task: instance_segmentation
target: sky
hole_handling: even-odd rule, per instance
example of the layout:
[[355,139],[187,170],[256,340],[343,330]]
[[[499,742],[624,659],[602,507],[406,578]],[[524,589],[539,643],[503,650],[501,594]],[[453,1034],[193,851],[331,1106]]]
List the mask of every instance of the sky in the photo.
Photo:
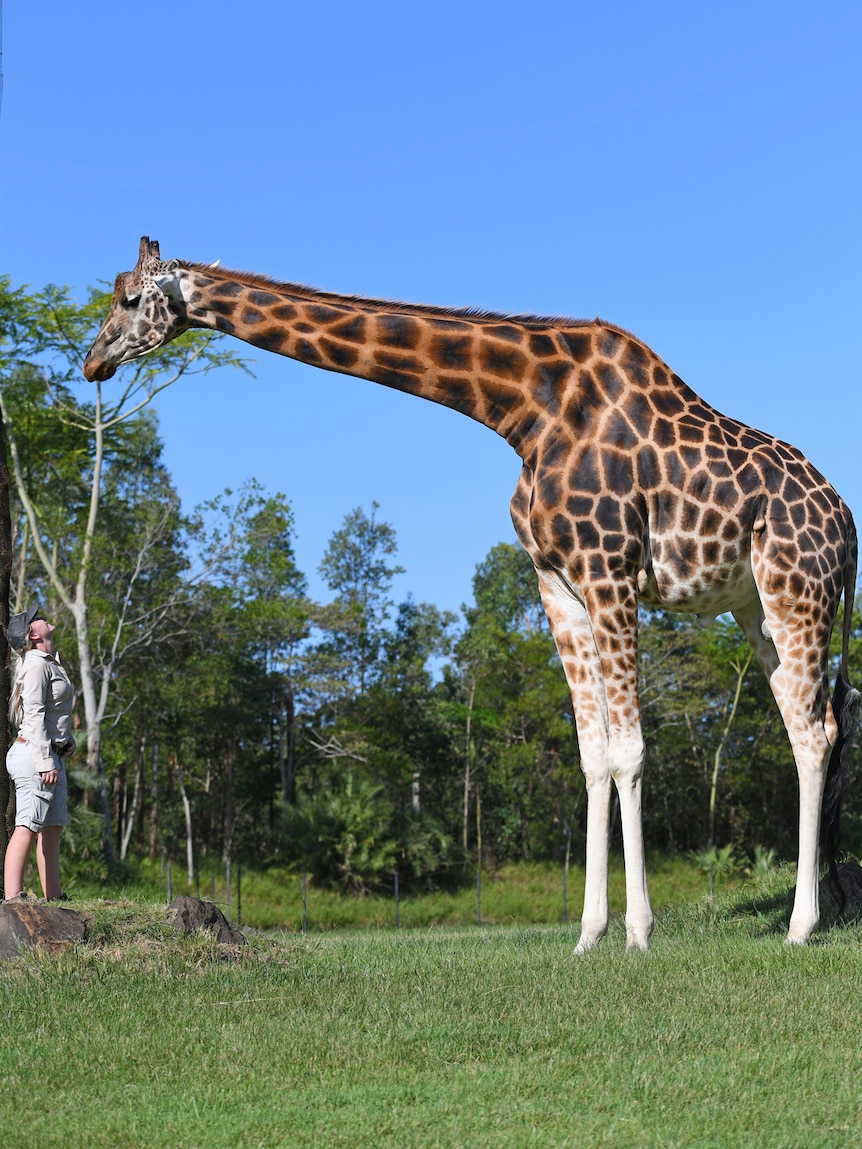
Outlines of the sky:
[[[0,269],[17,285],[68,284],[78,299],[135,264],[140,235],[159,240],[162,257],[212,262],[332,291],[405,301],[607,319],[638,334],[704,399],[727,414],[794,443],[824,472],[862,520],[862,388],[860,384],[862,5],[840,2],[667,0],[476,2],[294,4],[284,0],[118,3],[114,0],[7,2],[3,5],[3,95],[0,110]],[[495,433],[443,407],[235,344],[253,363],[254,379],[230,370],[176,384],[155,399],[168,467],[186,509],[253,478],[290,499],[295,514],[297,560],[317,598],[328,596],[316,573],[330,536],[357,505],[395,527],[403,568],[393,593],[456,612],[472,598],[472,574],[493,545],[515,539],[507,508],[520,460]]]

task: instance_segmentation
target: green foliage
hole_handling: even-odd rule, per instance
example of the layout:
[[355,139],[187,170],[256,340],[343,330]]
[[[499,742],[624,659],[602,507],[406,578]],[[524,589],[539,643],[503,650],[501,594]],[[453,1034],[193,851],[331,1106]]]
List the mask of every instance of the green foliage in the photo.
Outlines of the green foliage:
[[400,880],[406,890],[433,889],[443,886],[448,888],[463,884],[466,874],[462,858],[455,847],[452,837],[446,832],[438,821],[426,813],[408,810],[393,822],[396,845],[396,865]]
[[347,771],[334,777],[329,787],[311,794],[300,793],[296,805],[284,807],[283,816],[287,854],[297,866],[307,870],[319,881],[347,892],[362,892],[393,870],[396,858],[396,844],[388,835],[393,810],[383,795],[383,789]]
[[716,879],[726,879],[740,867],[732,845],[727,845],[719,848],[713,845],[697,851],[690,852],[689,857],[703,873],[708,875],[710,884],[710,898],[714,898]]
[[342,527],[333,534],[319,570],[325,582],[336,595],[335,604],[340,610],[330,616],[331,647],[337,647],[342,658],[345,677],[351,691],[362,693],[379,672],[380,651],[385,638],[385,627],[392,605],[389,595],[391,579],[404,569],[390,561],[397,549],[395,532],[389,524],[377,521],[376,515],[379,505],[374,502],[370,517],[358,506],[345,517]]
[[541,607],[535,572],[523,549],[511,544],[498,544],[477,569],[474,581],[475,606],[466,611],[467,626],[456,646],[456,675],[448,679],[449,692],[461,705],[472,787],[479,786],[484,850],[498,860],[552,856],[561,843],[559,827],[575,814],[581,789],[570,696]]
[[744,868],[747,876],[754,879],[765,879],[776,867],[778,863],[776,850],[758,845],[754,848],[752,861]]

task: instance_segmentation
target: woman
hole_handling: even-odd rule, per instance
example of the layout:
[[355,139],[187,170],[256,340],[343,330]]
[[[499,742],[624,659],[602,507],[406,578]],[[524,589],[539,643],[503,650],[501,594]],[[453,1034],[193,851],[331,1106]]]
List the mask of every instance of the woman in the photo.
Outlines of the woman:
[[22,895],[24,868],[35,839],[38,871],[43,893],[47,900],[65,900],[60,883],[60,836],[68,821],[66,774],[62,759],[75,751],[75,742],[70,733],[75,690],[53,651],[54,626],[45,619],[35,606],[12,617],[6,631],[7,640],[17,656],[10,710],[12,719],[19,724],[18,736],[9,749],[6,761],[8,773],[15,787],[16,803],[15,828],[6,849],[4,869],[4,891],[7,899]]

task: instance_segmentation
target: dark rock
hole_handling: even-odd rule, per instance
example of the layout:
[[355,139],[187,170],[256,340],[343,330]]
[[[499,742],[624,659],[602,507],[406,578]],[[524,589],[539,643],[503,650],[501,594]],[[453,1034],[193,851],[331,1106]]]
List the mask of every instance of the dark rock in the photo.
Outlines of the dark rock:
[[51,952],[57,952],[75,943],[86,941],[92,920],[91,914],[49,904],[31,903],[24,901],[11,901],[0,904],[0,957],[17,957],[24,950],[43,948]]
[[246,937],[230,924],[215,904],[190,896],[178,896],[168,906],[169,922],[180,931],[191,934],[200,929],[208,930],[216,935],[216,939],[220,944],[239,945],[247,945]]

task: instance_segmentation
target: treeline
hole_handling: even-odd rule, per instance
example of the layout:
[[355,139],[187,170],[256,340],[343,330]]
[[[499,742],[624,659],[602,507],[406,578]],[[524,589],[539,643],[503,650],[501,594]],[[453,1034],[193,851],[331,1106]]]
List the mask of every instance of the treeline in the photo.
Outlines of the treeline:
[[[195,868],[215,859],[298,866],[343,890],[360,890],[398,873],[405,885],[458,881],[476,862],[581,857],[586,806],[570,700],[526,555],[512,542],[496,545],[475,571],[472,602],[459,618],[430,604],[393,600],[397,535],[374,506],[350,510],[332,536],[318,568],[331,598],[313,602],[294,556],[291,504],[252,482],[187,514],[164,466],[152,398],[187,374],[246,365],[212,336],[195,333],[124,369],[111,383],[80,386],[80,364],[107,302],[101,292],[79,307],[62,288],[31,292],[0,279],[0,402],[8,439],[14,545],[13,611],[34,600],[61,624],[63,659],[79,689],[76,718],[80,750],[72,773],[75,815],[66,848],[102,871],[148,856]],[[739,854],[764,845],[792,858],[796,848],[797,787],[789,744],[765,681],[734,623],[722,618],[707,630],[688,619],[654,613],[641,631],[641,703],[647,750],[644,804],[646,840],[654,848],[684,851],[731,844]],[[852,781],[847,807],[847,846],[859,849],[859,801]],[[852,675],[860,680],[860,619],[854,619]]]

